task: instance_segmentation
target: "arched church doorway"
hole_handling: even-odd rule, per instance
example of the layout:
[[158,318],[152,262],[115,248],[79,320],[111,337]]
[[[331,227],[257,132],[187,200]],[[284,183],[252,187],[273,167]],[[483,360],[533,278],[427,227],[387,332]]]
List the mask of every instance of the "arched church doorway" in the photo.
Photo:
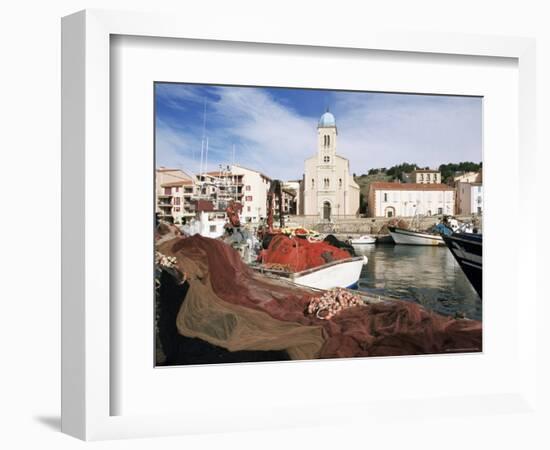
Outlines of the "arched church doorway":
[[394,217],[395,217],[395,208],[393,207],[386,207],[385,212],[385,216],[389,218]]
[[329,202],[327,201],[326,200],[323,204],[323,219],[328,220],[330,220],[331,216],[331,206]]

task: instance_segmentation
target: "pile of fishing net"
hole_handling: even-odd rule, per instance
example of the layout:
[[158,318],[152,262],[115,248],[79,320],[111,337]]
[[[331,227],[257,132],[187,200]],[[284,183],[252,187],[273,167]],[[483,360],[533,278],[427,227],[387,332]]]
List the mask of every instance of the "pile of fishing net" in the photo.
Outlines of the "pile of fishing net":
[[177,238],[157,246],[157,250],[168,257],[175,257],[176,265],[189,287],[176,319],[177,331],[184,336],[198,338],[230,351],[255,350],[285,350],[291,359],[305,359],[362,356],[379,356],[478,351],[482,350],[481,323],[477,321],[446,317],[427,310],[419,305],[402,301],[376,302],[339,309],[328,321],[306,311],[313,298],[323,296],[322,291],[296,286],[282,280],[269,278],[255,272],[242,262],[237,252],[222,241],[196,236]]
[[261,251],[260,256],[261,263],[269,267],[273,267],[273,265],[279,265],[286,268],[291,272],[298,272],[334,261],[350,258],[351,254],[347,249],[338,247],[329,242],[316,239],[312,239],[300,237],[288,236],[284,234],[276,234],[271,238],[268,248]]
[[336,288],[325,291],[321,296],[312,297],[307,307],[307,314],[313,314],[318,318],[324,320],[330,320],[337,314],[343,310],[356,306],[361,306],[365,305],[365,301],[358,295],[352,293],[347,290],[339,288]]

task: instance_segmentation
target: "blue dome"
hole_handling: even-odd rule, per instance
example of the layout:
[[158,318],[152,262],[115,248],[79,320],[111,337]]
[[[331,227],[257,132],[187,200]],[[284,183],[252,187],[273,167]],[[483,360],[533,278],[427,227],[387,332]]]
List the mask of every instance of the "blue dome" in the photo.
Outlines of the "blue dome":
[[336,126],[335,119],[334,115],[331,113],[327,111],[321,117],[318,124],[318,127],[334,127]]

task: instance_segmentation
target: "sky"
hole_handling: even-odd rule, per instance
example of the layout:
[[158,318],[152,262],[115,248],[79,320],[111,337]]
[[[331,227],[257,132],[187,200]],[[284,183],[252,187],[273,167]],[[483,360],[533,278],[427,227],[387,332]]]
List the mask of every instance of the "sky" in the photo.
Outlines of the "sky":
[[328,108],[335,116],[338,133],[336,153],[349,159],[351,172],[360,175],[372,168],[388,167],[405,162],[415,163],[422,167],[436,168],[443,163],[467,161],[478,162],[482,161],[482,98],[476,97],[440,96],[327,90],[224,86],[175,83],[155,83],[155,137],[156,165],[183,169],[191,173],[199,173],[201,168],[200,159],[203,138],[208,138],[208,171],[217,170],[220,165],[235,163],[264,173],[272,178],[286,180],[301,179],[304,169],[304,161],[316,153],[318,119]]

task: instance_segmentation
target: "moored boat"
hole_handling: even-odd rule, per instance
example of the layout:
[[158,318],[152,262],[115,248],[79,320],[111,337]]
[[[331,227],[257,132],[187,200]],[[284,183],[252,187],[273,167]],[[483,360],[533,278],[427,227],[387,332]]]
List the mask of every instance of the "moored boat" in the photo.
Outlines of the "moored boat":
[[482,297],[482,235],[470,233],[453,233],[452,235],[443,237],[445,243],[451,252],[469,281],[476,291],[481,299]]
[[268,236],[264,241],[264,249],[260,252],[257,264],[251,265],[255,270],[284,278],[298,284],[320,289],[327,289],[339,287],[347,288],[355,286],[360,278],[362,266],[368,262],[368,258],[364,256],[356,256],[352,247],[330,235],[323,240],[299,236],[289,236],[281,233],[277,233]]
[[358,248],[362,248],[366,245],[376,244],[376,239],[373,237],[369,235],[362,235],[362,236],[355,238],[351,238],[346,241],[348,243],[354,247],[355,250],[356,246]]
[[357,286],[363,265],[368,261],[366,257],[362,256],[358,256],[334,261],[318,266],[295,272],[288,271],[281,267],[266,265],[252,265],[251,267],[260,273],[264,273],[287,279],[297,284],[318,289],[329,289],[339,287],[353,288]]
[[388,229],[391,236],[396,244],[413,245],[427,245],[436,246],[445,244],[441,235],[437,234],[406,229],[393,226],[389,226]]

